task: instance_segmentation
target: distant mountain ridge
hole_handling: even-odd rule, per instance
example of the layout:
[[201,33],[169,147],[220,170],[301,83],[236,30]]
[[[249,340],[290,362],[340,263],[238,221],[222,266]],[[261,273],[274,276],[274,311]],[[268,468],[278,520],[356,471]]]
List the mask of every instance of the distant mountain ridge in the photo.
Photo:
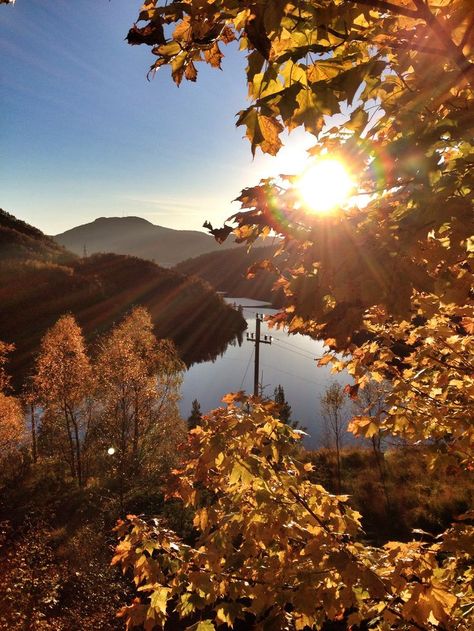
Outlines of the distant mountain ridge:
[[127,217],[101,217],[89,223],[81,225],[54,236],[55,241],[77,255],[82,256],[85,250],[88,254],[113,252],[111,253],[129,255],[153,261],[163,266],[170,267],[186,259],[210,252],[238,246],[230,239],[220,246],[212,236],[196,230],[178,230],[156,225],[145,219],[133,216]]

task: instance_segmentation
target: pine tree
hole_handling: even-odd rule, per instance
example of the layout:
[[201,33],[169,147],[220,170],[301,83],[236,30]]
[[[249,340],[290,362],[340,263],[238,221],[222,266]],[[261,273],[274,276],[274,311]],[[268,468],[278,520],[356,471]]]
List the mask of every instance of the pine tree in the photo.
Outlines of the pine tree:
[[291,415],[291,407],[286,399],[283,386],[280,383],[274,391],[274,400],[278,407],[278,412],[277,417],[283,422],[292,426],[294,426],[290,423]]
[[189,431],[193,429],[198,425],[199,425],[202,419],[202,415],[200,403],[196,398],[192,402],[192,406],[191,413],[187,420],[188,426]]

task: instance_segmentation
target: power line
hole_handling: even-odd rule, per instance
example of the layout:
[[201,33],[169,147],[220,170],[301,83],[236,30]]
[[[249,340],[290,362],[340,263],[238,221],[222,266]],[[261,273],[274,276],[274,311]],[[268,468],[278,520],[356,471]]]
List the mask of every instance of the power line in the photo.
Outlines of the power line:
[[[284,347],[285,346],[280,346],[280,348],[281,348],[287,352],[291,352],[302,357],[311,361],[312,361],[316,360],[314,356],[306,355],[293,349]],[[277,344],[277,346],[279,346],[278,342],[273,337],[273,342]]]
[[252,352],[248,361],[246,369],[240,385],[239,390],[242,390],[243,385],[251,362],[253,357],[254,351],[255,350],[253,347]]
[[313,385],[313,386],[317,384],[317,380],[313,381],[310,380],[295,374],[296,373],[286,371],[276,367],[272,364],[271,366],[263,364],[263,366],[272,369],[290,376],[298,380],[305,381]]
[[309,351],[307,351],[296,345],[289,342],[278,337],[272,336],[274,340],[275,340],[294,349],[298,350],[298,351],[303,353],[307,353],[313,357],[312,353]]

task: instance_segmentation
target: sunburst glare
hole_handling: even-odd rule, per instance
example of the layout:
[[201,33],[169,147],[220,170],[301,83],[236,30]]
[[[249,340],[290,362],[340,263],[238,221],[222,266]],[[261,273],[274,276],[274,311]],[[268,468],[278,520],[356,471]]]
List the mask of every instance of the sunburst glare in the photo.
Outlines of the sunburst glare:
[[354,187],[354,182],[343,162],[337,159],[328,157],[320,159],[309,167],[306,170],[298,179],[297,186],[301,199],[304,204],[311,212],[324,214],[344,204],[348,199]]

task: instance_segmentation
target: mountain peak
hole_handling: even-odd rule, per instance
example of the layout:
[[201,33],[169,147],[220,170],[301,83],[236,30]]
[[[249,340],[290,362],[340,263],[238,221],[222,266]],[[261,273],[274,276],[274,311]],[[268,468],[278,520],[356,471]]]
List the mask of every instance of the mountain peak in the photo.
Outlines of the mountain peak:
[[214,238],[203,232],[191,230],[180,230],[156,225],[143,218],[135,216],[123,217],[100,217],[91,222],[71,229],[54,237],[56,241],[81,257],[85,249],[90,254],[102,252],[131,255],[141,258],[152,260],[165,267],[170,267],[183,260],[219,249],[225,249],[236,246],[230,239],[224,245],[218,245]]
[[141,217],[135,216],[125,216],[119,217],[100,217],[95,220],[91,223],[97,225],[111,223],[117,223],[138,225],[142,225],[155,226],[151,222]]

